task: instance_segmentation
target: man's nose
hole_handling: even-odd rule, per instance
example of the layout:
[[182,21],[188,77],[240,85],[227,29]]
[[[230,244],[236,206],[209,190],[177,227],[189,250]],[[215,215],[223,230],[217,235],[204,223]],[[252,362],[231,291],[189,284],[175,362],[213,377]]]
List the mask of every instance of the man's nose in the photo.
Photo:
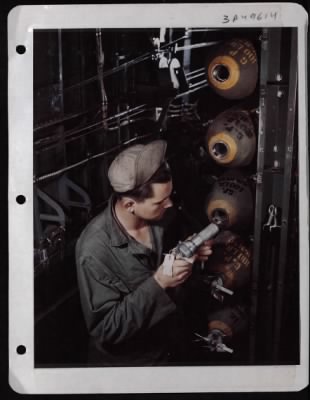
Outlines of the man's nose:
[[168,200],[167,198],[166,204],[165,202],[164,208],[169,208],[173,206],[173,202],[170,197]]

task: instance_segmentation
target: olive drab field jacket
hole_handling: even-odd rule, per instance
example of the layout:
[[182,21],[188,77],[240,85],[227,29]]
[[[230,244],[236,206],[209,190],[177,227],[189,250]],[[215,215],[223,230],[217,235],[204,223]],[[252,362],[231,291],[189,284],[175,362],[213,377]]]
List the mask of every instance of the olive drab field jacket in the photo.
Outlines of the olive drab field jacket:
[[173,347],[177,345],[181,333],[180,326],[180,317],[175,299],[169,292],[161,288],[153,277],[154,272],[162,262],[162,242],[164,227],[155,223],[151,227],[153,246],[152,250],[142,245],[124,232],[115,217],[112,196],[106,209],[91,221],[82,233],[76,245],[76,254],[77,272],[81,303],[86,325],[90,334],[89,355],[89,363],[112,366],[117,365],[153,365],[166,362]]

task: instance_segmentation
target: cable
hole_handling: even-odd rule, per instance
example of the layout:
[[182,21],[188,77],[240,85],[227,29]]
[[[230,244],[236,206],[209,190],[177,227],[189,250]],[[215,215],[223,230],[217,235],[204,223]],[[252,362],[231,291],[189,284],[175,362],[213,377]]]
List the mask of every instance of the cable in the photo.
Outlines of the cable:
[[[102,79],[129,67],[146,60],[152,57],[156,52],[156,50],[154,50],[127,62],[102,73]],[[64,89],[63,91],[65,92],[81,86],[83,86],[99,79],[99,78],[98,74],[94,76],[83,81],[65,88]],[[183,36],[161,47],[158,51],[163,50],[180,41],[180,40],[184,40],[188,36]]]
[[155,134],[153,133],[149,133],[151,134],[141,135],[139,136],[128,140],[108,150],[88,157],[76,163],[70,165],[66,167],[41,176],[39,177],[34,177],[33,182],[36,183],[41,182],[48,179],[62,174],[63,173],[85,164],[90,161],[107,155],[112,153],[122,147],[131,143],[151,136]]

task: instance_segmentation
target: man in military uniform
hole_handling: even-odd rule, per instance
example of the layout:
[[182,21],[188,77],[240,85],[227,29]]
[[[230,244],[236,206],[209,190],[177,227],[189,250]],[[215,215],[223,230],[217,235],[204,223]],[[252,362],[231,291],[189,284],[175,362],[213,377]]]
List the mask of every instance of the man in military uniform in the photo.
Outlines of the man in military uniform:
[[163,263],[163,237],[165,222],[173,204],[170,197],[173,189],[171,173],[165,160],[166,142],[162,140],[157,140],[145,145],[139,144],[127,148],[116,157],[109,168],[108,177],[114,192],[106,209],[89,223],[79,238],[76,248],[77,271],[82,307],[87,327],[90,334],[89,363],[102,366],[161,365],[181,360],[185,345],[183,313],[178,300],[182,295],[183,285],[192,273],[192,265],[196,258],[206,260],[211,253],[211,249],[208,243],[200,247],[199,252],[191,259],[175,260],[172,267],[172,276],[165,274]]

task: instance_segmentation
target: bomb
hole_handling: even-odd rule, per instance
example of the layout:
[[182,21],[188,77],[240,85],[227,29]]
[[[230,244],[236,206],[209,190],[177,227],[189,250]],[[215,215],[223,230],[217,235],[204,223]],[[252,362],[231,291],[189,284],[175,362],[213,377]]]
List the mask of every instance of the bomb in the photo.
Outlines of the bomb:
[[218,164],[224,167],[238,167],[245,166],[251,163],[255,154],[256,142],[255,128],[250,115],[248,111],[244,110],[228,110],[218,115],[209,127],[205,139],[205,143],[209,153],[213,160]]
[[242,334],[246,331],[248,324],[248,318],[244,306],[240,305],[235,305],[237,306],[223,308],[209,314],[208,319],[208,331],[207,336],[203,336],[197,333],[194,334],[198,339],[198,341],[202,342],[209,351],[234,353],[234,350],[226,345],[238,336]]
[[234,291],[243,288],[248,285],[250,279],[252,256],[252,250],[250,246],[246,244],[244,240],[238,235],[229,231],[223,231],[213,240],[213,253],[209,258],[206,268],[207,274],[214,277],[214,282],[218,282],[220,280],[223,287]]
[[246,330],[248,324],[248,320],[246,312],[244,306],[239,305],[232,307],[226,307],[211,313],[208,318],[208,332],[210,333],[215,330],[219,331],[225,336],[231,338],[242,333]]
[[251,95],[254,91],[257,83],[258,73],[258,67],[256,50],[251,42],[245,39],[236,38],[223,43],[215,50],[211,56],[207,57],[206,68],[207,77],[209,85],[214,89],[217,94],[228,99],[241,99]]
[[251,221],[253,212],[253,200],[251,191],[249,186],[247,180],[241,172],[237,170],[230,170],[221,176],[220,176],[213,186],[212,190],[206,200],[206,205],[205,209],[209,220],[210,221],[216,224],[221,224],[223,229],[230,229],[232,228],[242,230],[246,228]]

